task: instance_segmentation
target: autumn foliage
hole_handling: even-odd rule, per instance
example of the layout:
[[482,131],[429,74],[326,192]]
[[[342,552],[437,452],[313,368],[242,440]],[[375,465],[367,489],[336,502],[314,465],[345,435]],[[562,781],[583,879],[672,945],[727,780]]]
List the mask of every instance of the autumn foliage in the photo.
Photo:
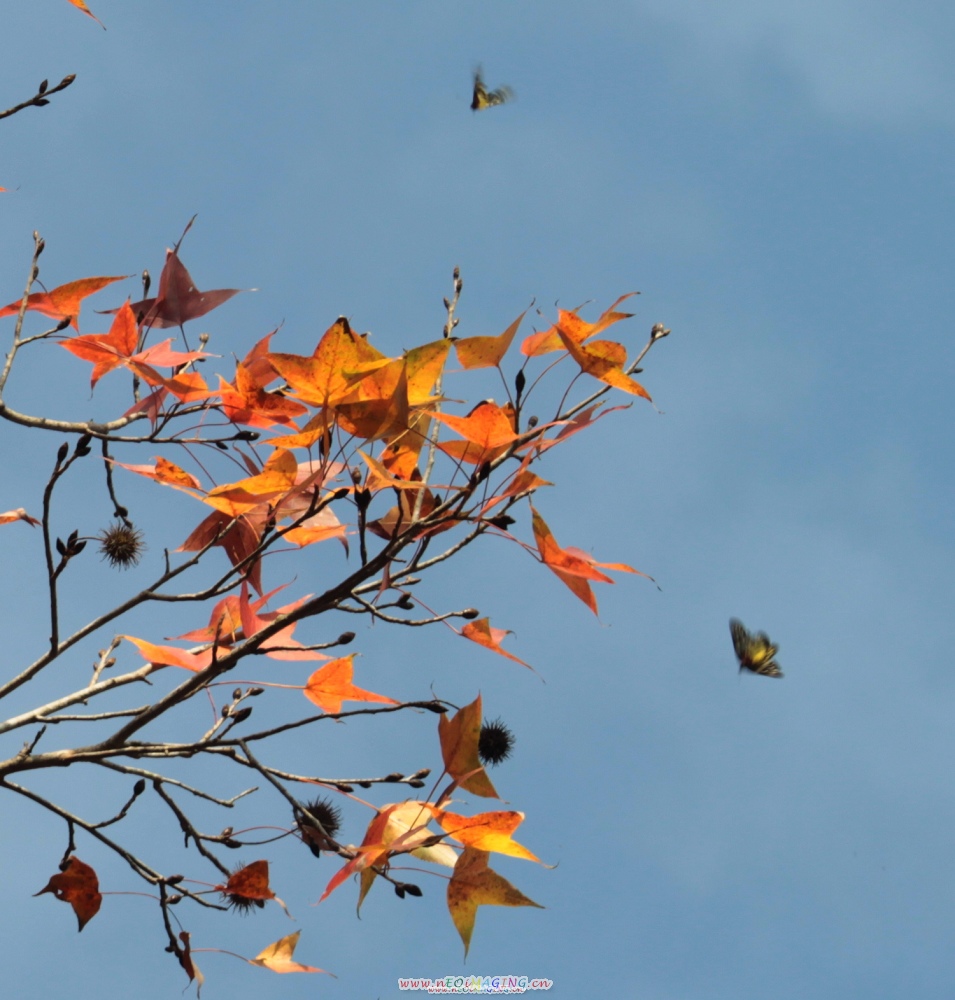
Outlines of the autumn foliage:
[[[24,749],[0,764],[0,791],[23,796],[63,826],[66,849],[40,892],[70,905],[81,929],[115,899],[101,896],[96,859],[113,852],[151,897],[170,952],[190,980],[201,981],[195,948],[188,907],[231,913],[285,905],[270,885],[267,858],[229,866],[222,851],[259,843],[232,820],[221,834],[203,834],[190,817],[184,791],[200,795],[228,812],[243,804],[182,780],[183,767],[213,758],[254,774],[262,795],[272,795],[288,840],[336,863],[305,902],[320,902],[353,880],[359,906],[384,882],[402,899],[440,887],[466,956],[480,906],[538,907],[491,866],[495,855],[542,863],[515,838],[524,814],[502,806],[486,767],[507,755],[488,750],[481,695],[461,707],[428,690],[423,676],[416,701],[401,697],[409,676],[370,691],[358,654],[341,652],[355,633],[331,634],[322,616],[345,613],[392,628],[436,626],[523,669],[530,666],[508,640],[510,622],[468,607],[433,609],[421,593],[427,573],[489,536],[509,545],[533,573],[538,562],[596,615],[595,586],[638,571],[559,543],[545,519],[547,480],[539,473],[551,450],[635,403],[650,410],[650,394],[633,376],[652,344],[670,332],[657,324],[640,352],[604,337],[632,315],[617,308],[635,292],[623,295],[593,321],[565,308],[519,337],[527,309],[495,335],[455,336],[462,281],[456,270],[443,335],[391,357],[343,317],[335,318],[306,355],[280,349],[287,331],[259,335],[234,361],[218,355],[189,325],[240,294],[236,288],[201,292],[180,257],[183,240],[167,251],[155,295],[119,276],[71,277],[47,291],[39,284],[43,240],[36,235],[26,290],[1,296],[0,327],[8,358],[0,374],[0,413],[8,434],[31,434],[34,448],[50,447],[50,474],[43,488],[16,498],[23,506],[0,515],[4,533],[35,527],[36,558],[47,563],[49,641],[36,660],[10,671],[0,685],[0,699],[16,694],[17,714],[0,723],[0,732],[22,731]],[[289,772],[272,750],[275,737],[346,717],[406,712],[433,729],[435,757],[412,774],[394,773],[368,780],[370,803],[344,778]],[[105,382],[122,380],[128,401],[103,418],[55,419],[22,409],[12,391],[22,351],[60,351],[95,399]],[[116,817],[79,816],[32,788],[30,772],[69,765],[107,769],[129,798]],[[155,796],[186,843],[188,875],[161,873],[114,828],[143,795]],[[143,477],[154,491],[175,491],[194,512],[191,524],[172,538],[145,538],[123,493]],[[126,600],[66,629],[72,588],[139,563]],[[21,709],[32,682],[79,644],[101,643],[91,676],[64,680],[60,695]],[[95,465],[112,509],[57,504],[81,465]],[[340,572],[316,593],[302,592],[295,560],[318,550],[336,552]],[[244,961],[278,973],[324,971],[293,960],[299,930]],[[504,398],[467,404],[469,379],[486,369],[499,373]],[[168,624],[156,634],[132,626],[137,609],[161,607]],[[196,714],[179,714],[198,696],[213,707],[211,721],[183,739]],[[254,708],[286,697],[283,721],[257,727]],[[47,728],[73,734],[68,750],[47,746]],[[228,679],[240,662],[247,682]]]

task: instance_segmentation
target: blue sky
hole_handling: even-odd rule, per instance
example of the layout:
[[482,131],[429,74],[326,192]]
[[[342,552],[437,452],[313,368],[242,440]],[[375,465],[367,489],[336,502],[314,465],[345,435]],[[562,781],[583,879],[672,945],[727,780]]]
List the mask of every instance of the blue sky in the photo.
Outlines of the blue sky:
[[[367,687],[470,701],[476,693],[518,733],[517,755],[494,778],[511,807],[528,813],[518,838],[555,870],[504,860],[494,866],[546,910],[482,908],[466,965],[435,879],[421,901],[374,893],[356,921],[352,886],[312,909],[334,867],[287,845],[274,851],[273,882],[298,922],[272,908],[246,920],[183,917],[197,944],[249,954],[300,927],[299,957],[341,977],[271,976],[220,955],[201,956],[208,997],[397,996],[397,976],[512,973],[553,978],[555,996],[632,996],[647,1000],[948,996],[953,975],[952,598],[951,231],[955,13],[931,3],[606,1],[595,11],[570,3],[142,3],[94,2],[107,32],[60,0],[43,0],[7,10],[1,107],[28,97],[40,79],[78,73],[69,91],[2,123],[0,227],[0,299],[14,300],[24,285],[35,228],[47,239],[42,276],[50,287],[84,275],[153,272],[195,212],[181,256],[201,288],[255,288],[201,321],[215,351],[240,354],[281,322],[281,349],[306,353],[340,312],[389,354],[439,336],[452,267],[462,267],[461,335],[499,333],[533,300],[548,316],[586,301],[591,319],[622,293],[639,289],[634,318],[614,329],[635,352],[658,320],[674,332],[651,351],[642,378],[661,413],[641,401],[552,453],[540,473],[558,484],[535,501],[561,541],[652,574],[598,589],[599,619],[517,550],[474,550],[429,586],[432,598],[474,605],[515,633],[508,645],[547,680],[444,635],[357,629]],[[48,896],[31,899],[56,867],[65,834],[20,803],[6,803],[0,838],[6,869],[2,931],[18,996],[168,996],[183,984],[146,900],[116,895],[78,938],[71,913]],[[406,771],[436,763],[432,721],[348,726],[282,745],[290,763],[334,773]],[[16,524],[3,530],[9,671],[35,655],[46,634],[37,537]],[[51,346],[27,362],[8,390],[12,405],[81,417],[110,410],[109,387],[89,401],[73,360]],[[29,443],[5,425],[0,506],[36,508],[59,438]],[[734,615],[778,641],[784,681],[737,675],[726,623]],[[34,784],[105,816],[121,794],[80,775],[40,775]],[[189,868],[165,815],[146,805],[131,825],[163,867]],[[89,582],[71,593],[76,621],[133,584],[89,562]],[[197,519],[146,483],[128,487],[149,524],[173,516],[170,545]],[[512,85],[517,101],[475,116],[469,110],[471,70],[482,63],[489,86]],[[81,840],[77,853],[100,870],[104,888],[136,888],[121,866]],[[62,513],[62,530],[98,531],[110,511],[93,502]],[[345,566],[338,552],[301,567],[303,593]],[[196,623],[152,620],[156,636],[180,633]],[[232,795],[238,779],[223,770],[208,779]],[[95,657],[95,642],[76,656],[78,673]],[[261,821],[279,823],[262,792]],[[87,308],[82,332],[101,330]]]

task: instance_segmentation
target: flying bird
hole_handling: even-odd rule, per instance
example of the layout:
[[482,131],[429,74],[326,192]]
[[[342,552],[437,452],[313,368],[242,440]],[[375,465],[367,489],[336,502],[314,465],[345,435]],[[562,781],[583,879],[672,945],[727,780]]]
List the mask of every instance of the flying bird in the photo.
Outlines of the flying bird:
[[474,71],[473,93],[471,107],[472,111],[477,111],[505,103],[514,98],[514,92],[510,87],[504,86],[492,91],[488,91],[483,81],[480,68]]
[[774,659],[779,647],[773,644],[765,632],[750,633],[739,620],[734,618],[729,623],[735,653],[739,662],[740,672],[744,669],[759,675],[780,678],[784,676],[778,664]]

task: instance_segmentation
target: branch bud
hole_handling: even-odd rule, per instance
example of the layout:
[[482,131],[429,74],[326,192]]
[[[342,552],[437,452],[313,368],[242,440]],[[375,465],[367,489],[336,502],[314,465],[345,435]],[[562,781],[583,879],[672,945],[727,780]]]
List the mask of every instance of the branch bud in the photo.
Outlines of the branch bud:
[[662,323],[655,323],[651,330],[651,340],[655,341],[668,335],[672,332],[669,328],[665,328]]

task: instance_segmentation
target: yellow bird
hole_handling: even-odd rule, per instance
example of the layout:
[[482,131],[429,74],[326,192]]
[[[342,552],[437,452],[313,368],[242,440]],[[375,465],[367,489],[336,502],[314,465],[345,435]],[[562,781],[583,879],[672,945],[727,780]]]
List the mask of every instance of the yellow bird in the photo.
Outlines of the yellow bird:
[[752,635],[739,620],[734,618],[729,623],[735,653],[739,662],[740,671],[746,669],[753,673],[771,677],[780,678],[784,676],[778,664],[774,659],[779,647],[772,643],[764,631]]
[[514,92],[510,87],[504,86],[492,91],[488,91],[483,81],[480,68],[474,71],[473,92],[471,110],[477,111],[505,103],[514,98]]

